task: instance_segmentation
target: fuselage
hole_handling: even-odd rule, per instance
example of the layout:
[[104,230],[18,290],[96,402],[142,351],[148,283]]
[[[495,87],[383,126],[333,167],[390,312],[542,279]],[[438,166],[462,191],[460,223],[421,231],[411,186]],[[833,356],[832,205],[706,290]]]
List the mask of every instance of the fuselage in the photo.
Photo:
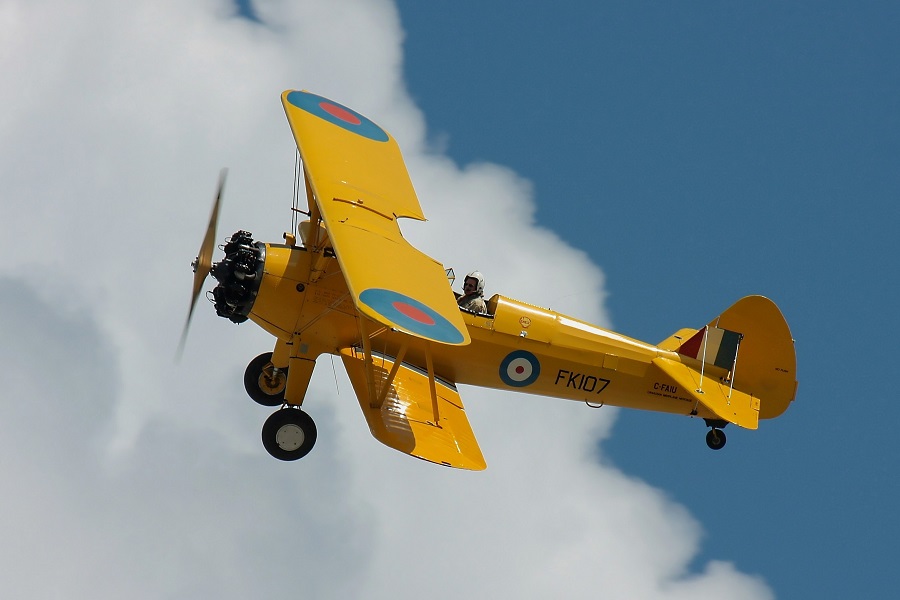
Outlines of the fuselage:
[[[537,306],[495,294],[488,302],[488,314],[462,313],[472,343],[459,346],[431,343],[369,321],[365,326],[373,352],[402,357],[403,361],[425,370],[430,355],[435,375],[451,382],[586,402],[592,405],[610,405],[716,418],[651,361],[660,356],[676,361],[691,361],[673,352]],[[259,281],[254,282],[251,304],[243,306],[248,318],[279,339],[274,360],[286,367],[290,358],[314,359],[322,353],[338,354],[342,348],[362,346],[360,318],[335,257],[296,246],[257,243]],[[229,286],[227,277],[219,285]],[[710,371],[709,376],[725,375]]]

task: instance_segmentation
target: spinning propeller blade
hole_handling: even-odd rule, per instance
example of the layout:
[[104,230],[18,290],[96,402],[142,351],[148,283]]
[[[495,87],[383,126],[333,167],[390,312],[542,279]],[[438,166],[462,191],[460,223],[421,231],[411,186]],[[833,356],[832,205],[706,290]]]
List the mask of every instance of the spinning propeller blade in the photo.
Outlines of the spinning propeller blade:
[[218,217],[227,173],[227,169],[223,169],[220,173],[216,196],[206,232],[198,254],[192,264],[194,272],[192,297],[189,310],[182,334],[177,353],[177,359],[181,358],[194,309],[204,283],[212,268],[212,255],[214,250]]

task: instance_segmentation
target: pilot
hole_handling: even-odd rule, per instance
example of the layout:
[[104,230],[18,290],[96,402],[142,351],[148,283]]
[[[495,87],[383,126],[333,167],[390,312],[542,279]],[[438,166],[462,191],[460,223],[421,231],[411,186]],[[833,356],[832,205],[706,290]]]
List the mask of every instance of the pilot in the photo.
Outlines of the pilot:
[[484,282],[484,277],[479,271],[473,271],[464,278],[463,293],[457,300],[459,306],[464,309],[478,313],[487,313],[487,308],[483,298]]

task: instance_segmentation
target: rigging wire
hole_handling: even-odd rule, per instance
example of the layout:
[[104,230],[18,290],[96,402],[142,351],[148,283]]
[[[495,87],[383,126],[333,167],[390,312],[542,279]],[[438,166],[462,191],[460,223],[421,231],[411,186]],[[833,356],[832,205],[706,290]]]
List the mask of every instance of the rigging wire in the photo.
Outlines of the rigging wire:
[[295,162],[293,188],[292,209],[292,234],[299,235],[298,226],[299,195],[300,181],[300,153],[298,148],[295,154]]
[[340,392],[336,370],[334,359],[334,354],[330,355],[334,378],[337,395],[338,397],[340,396]]

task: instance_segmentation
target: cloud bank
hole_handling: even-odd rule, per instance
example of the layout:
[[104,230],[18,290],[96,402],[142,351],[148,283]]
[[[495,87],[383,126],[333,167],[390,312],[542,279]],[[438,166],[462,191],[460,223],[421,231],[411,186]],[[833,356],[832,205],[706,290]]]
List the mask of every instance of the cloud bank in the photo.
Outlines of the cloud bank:
[[388,0],[256,2],[259,24],[238,17],[230,2],[5,0],[0,6],[0,140],[0,192],[4,235],[0,237],[0,350],[4,400],[0,409],[0,463],[5,484],[0,506],[3,589],[11,597],[121,598],[244,597],[283,594],[321,598],[587,597],[636,598],[771,598],[765,583],[722,560],[690,569],[703,534],[698,521],[661,492],[617,470],[597,456],[596,441],[610,434],[614,411],[590,411],[577,404],[467,388],[461,390],[490,468],[484,473],[457,472],[422,463],[383,447],[370,436],[339,363],[320,358],[306,406],[319,425],[319,442],[311,455],[298,463],[279,463],[263,452],[258,431],[268,413],[245,398],[240,379],[249,359],[271,348],[272,340],[251,325],[232,326],[201,302],[181,366],[171,361],[187,307],[192,260],[204,228],[219,167],[231,167],[219,235],[245,227],[261,239],[278,240],[289,224],[295,148],[278,99],[283,88],[306,88],[361,110],[398,137],[429,222],[408,224],[404,231],[414,243],[462,273],[477,267],[488,276],[488,293],[500,292],[605,324],[603,275],[586,257],[536,222],[531,186],[522,176],[492,164],[457,166],[429,143],[423,115],[407,95],[402,76],[402,29],[396,9]]

